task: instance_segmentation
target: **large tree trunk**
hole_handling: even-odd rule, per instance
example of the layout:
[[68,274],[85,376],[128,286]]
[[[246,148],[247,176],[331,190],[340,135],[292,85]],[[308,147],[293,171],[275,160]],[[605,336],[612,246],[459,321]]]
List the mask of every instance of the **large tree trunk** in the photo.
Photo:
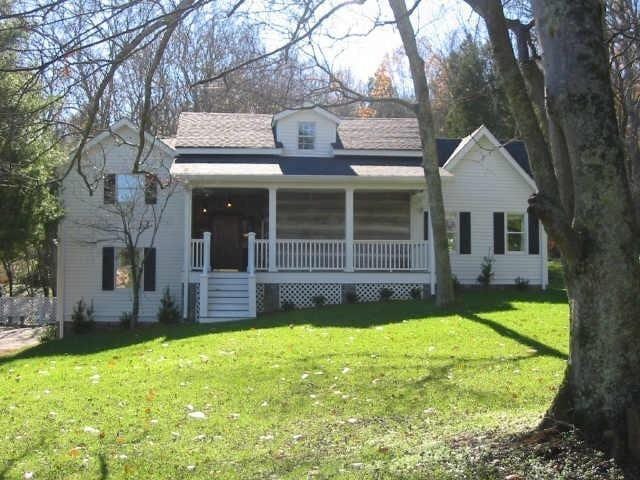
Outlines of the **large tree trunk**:
[[[616,456],[640,458],[640,288],[639,245],[632,201],[625,172],[624,153],[616,119],[609,75],[606,45],[603,35],[602,4],[597,0],[536,0],[534,6],[539,38],[543,48],[544,74],[548,117],[557,133],[553,141],[564,142],[562,158],[547,143],[540,125],[536,124],[531,99],[527,97],[507,32],[503,10],[499,0],[466,0],[486,21],[497,65],[505,85],[510,104],[524,138],[540,192],[530,200],[530,209],[538,215],[562,252],[571,313],[570,354],[565,380],[548,414],[548,418],[571,422],[593,439],[605,442]],[[572,176],[562,178],[560,170],[569,167]]]
[[569,400],[569,409],[553,408],[550,413],[567,417],[591,435],[603,435],[618,456],[630,453],[640,460],[640,277],[638,240],[632,200],[625,174],[624,151],[616,118],[608,68],[608,55],[603,35],[603,5],[597,0],[570,2],[559,0],[535,1],[535,14],[544,55],[547,101],[565,138],[573,167],[573,179],[576,193],[573,229],[579,233],[582,253],[581,257],[567,263],[566,279],[572,314],[569,369],[561,398]]
[[419,53],[414,32],[404,0],[389,0],[410,66],[417,103],[416,113],[422,142],[423,162],[423,168],[426,178],[430,217],[433,235],[430,241],[434,243],[435,259],[435,267],[437,282],[436,303],[441,306],[454,302],[454,293],[447,237],[445,213],[438,160],[434,125],[424,62]]

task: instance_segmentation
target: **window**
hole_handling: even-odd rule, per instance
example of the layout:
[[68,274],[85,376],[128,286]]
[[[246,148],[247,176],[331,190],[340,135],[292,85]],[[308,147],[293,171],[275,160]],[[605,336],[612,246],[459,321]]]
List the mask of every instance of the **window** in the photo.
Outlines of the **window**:
[[315,146],[315,122],[299,122],[298,127],[298,150],[314,150]]
[[508,213],[506,219],[507,229],[506,227],[507,245],[507,251],[512,252],[520,252],[524,250],[524,214],[518,214]]
[[[116,260],[115,277],[115,288],[132,288],[132,269],[133,263],[126,248],[118,248],[116,251],[116,255],[115,262]],[[140,253],[136,252],[137,259],[140,259]]]
[[142,186],[141,181],[141,176],[133,174],[118,174],[116,177],[116,199],[118,203],[129,203],[135,201],[136,197],[139,193]]
[[457,238],[457,217],[456,213],[447,212],[445,217],[446,223],[448,249],[450,253],[456,251]]

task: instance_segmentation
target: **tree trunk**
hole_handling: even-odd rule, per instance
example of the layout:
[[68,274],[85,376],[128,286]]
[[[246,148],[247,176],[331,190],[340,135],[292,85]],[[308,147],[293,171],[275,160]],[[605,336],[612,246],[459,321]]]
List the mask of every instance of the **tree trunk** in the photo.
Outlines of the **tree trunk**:
[[416,114],[422,142],[423,168],[427,185],[427,193],[429,204],[430,220],[432,224],[432,236],[431,240],[434,244],[437,284],[436,305],[443,306],[451,303],[455,300],[447,237],[445,213],[437,152],[435,132],[428,85],[426,77],[424,61],[419,54],[415,36],[408,11],[404,0],[389,0],[410,66],[417,103]]
[[570,361],[564,387],[550,413],[571,421],[590,435],[605,440],[617,457],[633,456],[640,460],[640,277],[638,238],[633,205],[625,173],[624,151],[616,118],[608,66],[608,55],[603,34],[603,6],[598,0],[567,2],[561,0],[541,0],[534,3],[535,16],[544,53],[545,77],[547,100],[564,135],[571,158],[575,190],[573,227],[579,234],[582,256],[567,262],[566,281],[571,310]]
[[551,157],[552,153],[535,121],[531,100],[527,98],[506,29],[504,14],[500,0],[466,0],[486,21],[497,65],[504,82],[509,102],[525,140],[534,175],[540,192],[530,200],[530,209],[536,213],[562,251],[571,316],[569,362],[564,381],[548,414],[548,419],[567,421],[579,427],[592,439],[606,443],[618,458],[640,458],[640,303],[640,252],[636,222],[624,166],[624,153],[616,119],[603,31],[602,3],[597,0],[540,0],[534,1],[536,25],[543,52],[547,115],[559,134],[553,141],[565,142],[562,162],[572,170],[570,182],[558,178],[559,158]]

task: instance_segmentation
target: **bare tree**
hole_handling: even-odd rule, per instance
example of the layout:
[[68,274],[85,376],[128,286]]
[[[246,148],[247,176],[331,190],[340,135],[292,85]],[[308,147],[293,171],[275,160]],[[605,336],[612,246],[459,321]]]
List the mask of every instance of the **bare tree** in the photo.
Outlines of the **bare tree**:
[[[507,19],[500,0],[466,0],[485,21],[492,46],[494,58],[519,130],[524,137],[539,192],[530,199],[530,212],[538,216],[561,251],[571,312],[570,358],[564,381],[547,415],[547,421],[568,422],[581,428],[592,438],[606,442],[617,457],[640,459],[640,351],[637,340],[640,336],[640,246],[638,242],[638,222],[631,195],[631,180],[625,167],[625,154],[612,91],[607,45],[603,28],[604,10],[602,2],[595,0],[568,2],[557,0],[533,0],[536,34],[542,48],[541,69],[537,64],[530,40],[532,22]],[[519,53],[516,60],[509,33],[511,29]]]

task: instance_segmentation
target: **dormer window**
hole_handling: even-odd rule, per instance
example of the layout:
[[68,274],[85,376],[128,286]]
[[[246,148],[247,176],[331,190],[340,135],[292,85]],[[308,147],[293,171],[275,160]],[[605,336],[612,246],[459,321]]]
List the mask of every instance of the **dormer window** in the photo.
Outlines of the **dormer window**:
[[306,121],[304,122],[298,122],[298,150],[315,150],[315,122],[310,122]]

